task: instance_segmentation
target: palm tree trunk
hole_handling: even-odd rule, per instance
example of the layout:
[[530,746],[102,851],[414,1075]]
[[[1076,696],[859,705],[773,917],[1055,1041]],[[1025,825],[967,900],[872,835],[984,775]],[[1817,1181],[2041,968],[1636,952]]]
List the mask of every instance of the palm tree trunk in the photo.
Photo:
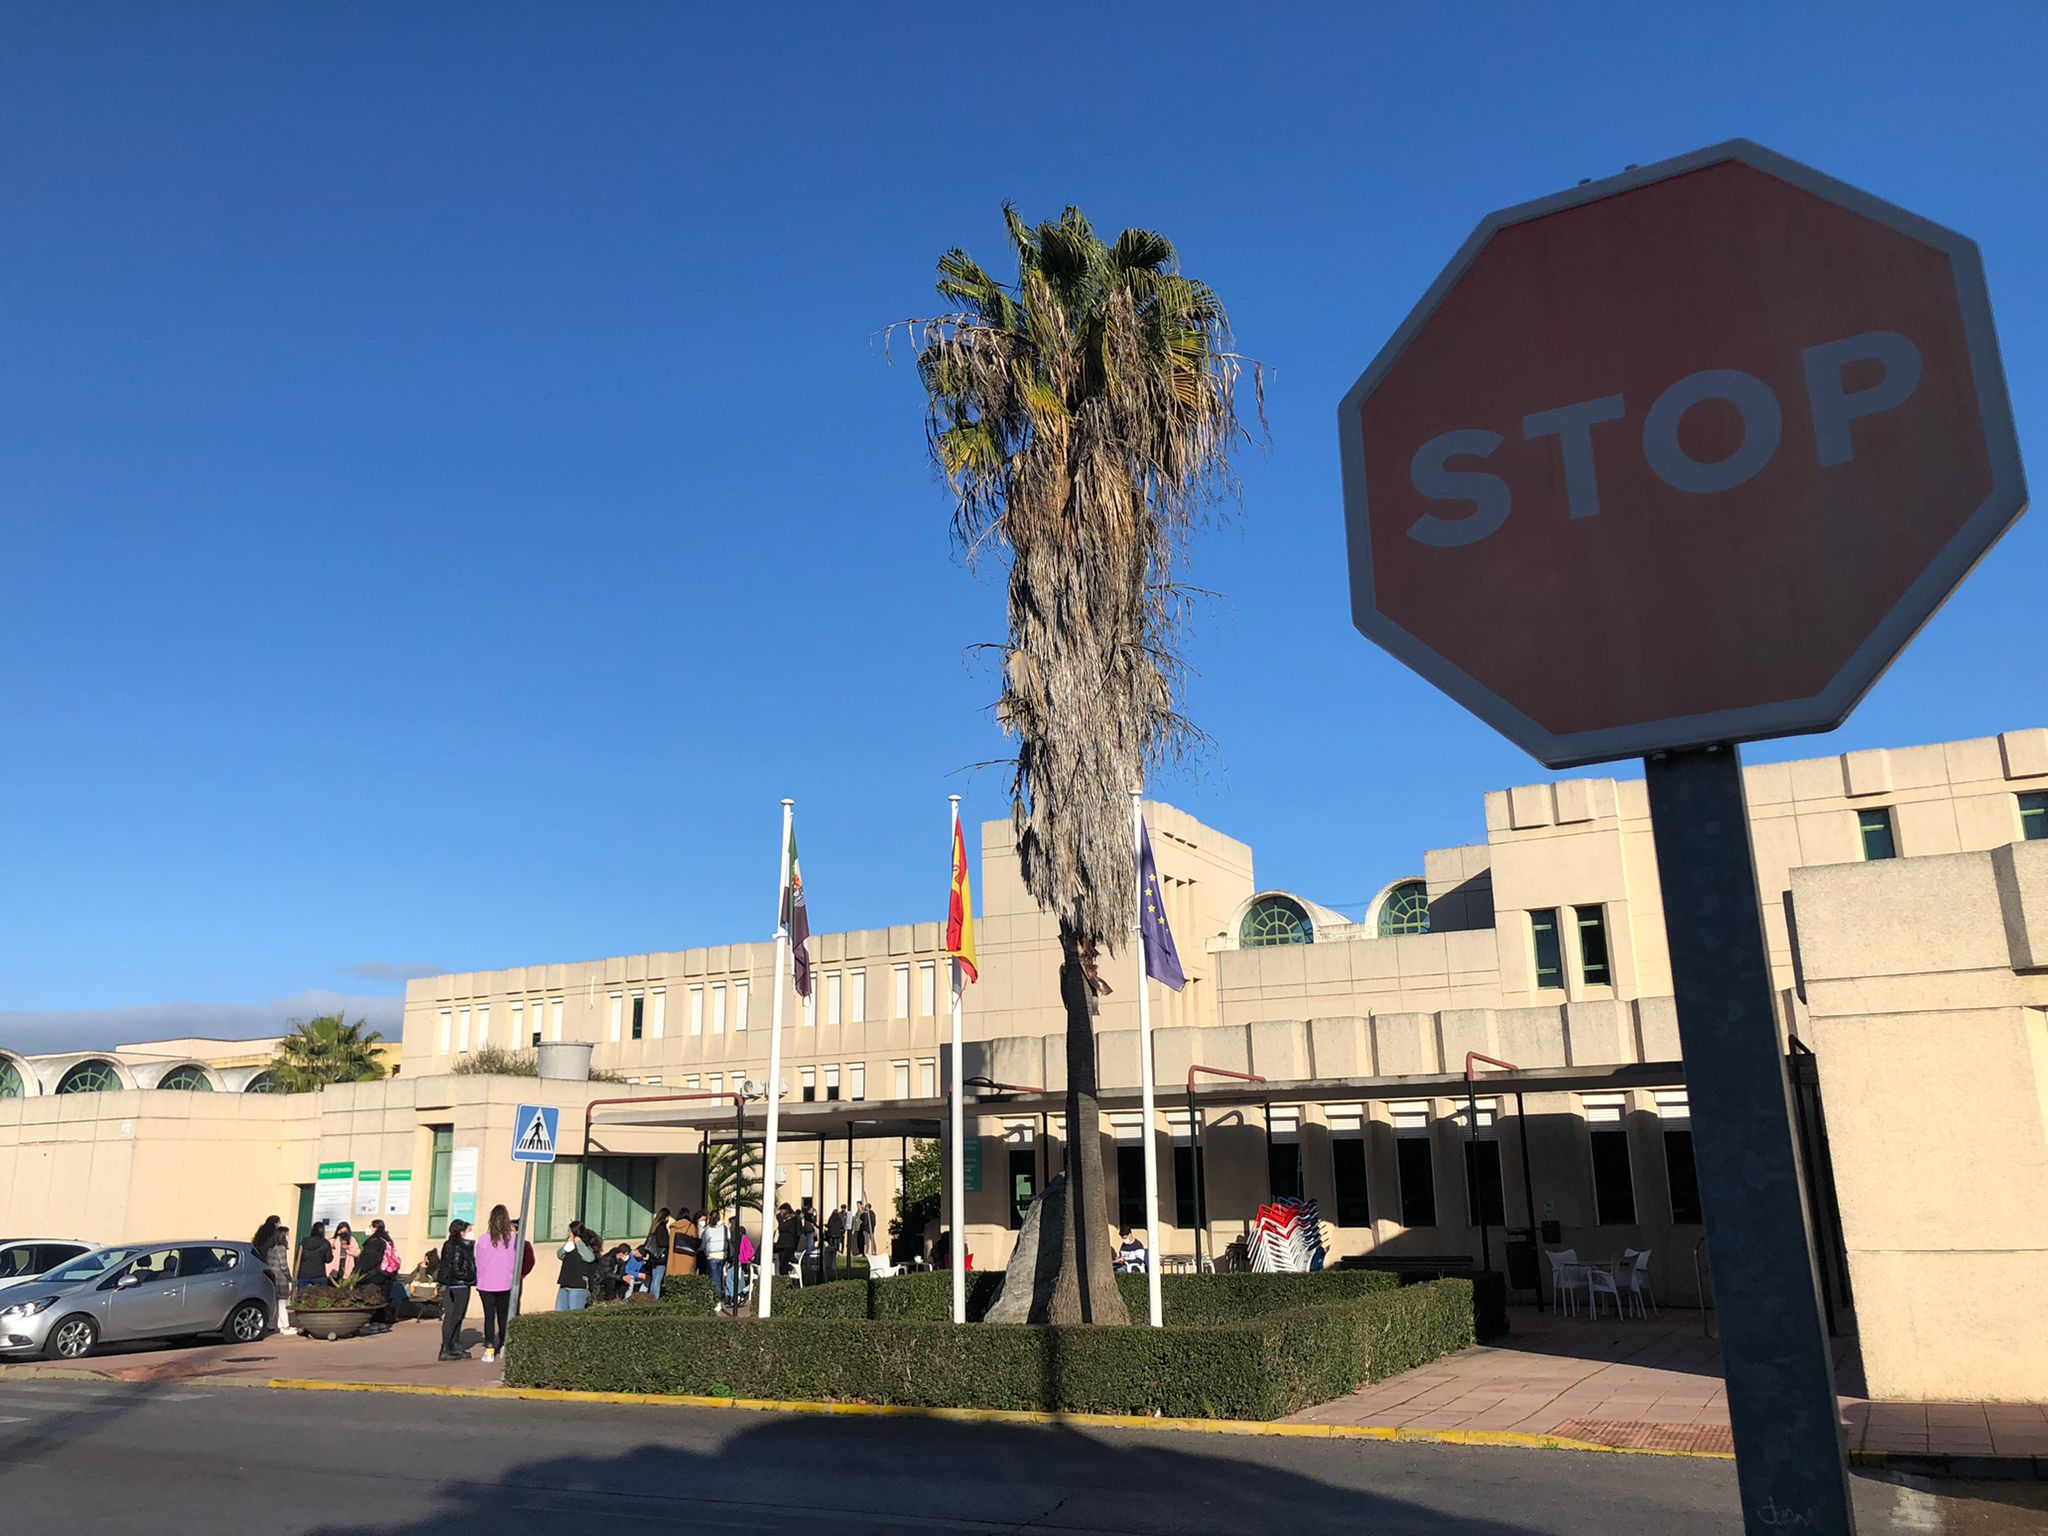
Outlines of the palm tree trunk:
[[1043,1316],[1034,1316],[1031,1321],[1058,1324],[1093,1323],[1129,1324],[1129,1316],[1115,1283],[1111,1258],[1098,1098],[1095,1029],[1096,1004],[1081,941],[1071,925],[1063,921],[1060,928],[1062,956],[1060,991],[1067,1014],[1067,1080],[1066,1211],[1057,1281],[1046,1299]]

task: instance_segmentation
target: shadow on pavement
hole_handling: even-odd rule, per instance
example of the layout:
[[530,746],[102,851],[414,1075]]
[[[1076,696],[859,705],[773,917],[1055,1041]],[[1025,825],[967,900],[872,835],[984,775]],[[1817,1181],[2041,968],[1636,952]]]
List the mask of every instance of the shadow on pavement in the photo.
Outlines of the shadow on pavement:
[[[1489,1498],[1477,1487],[1464,1499],[1472,1513],[1320,1480],[1298,1468],[1241,1459],[1230,1442],[1196,1437],[1113,1441],[1058,1428],[871,1419],[827,1421],[772,1418],[724,1439],[714,1453],[650,1442],[613,1456],[557,1455],[521,1462],[490,1481],[449,1480],[437,1490],[438,1507],[413,1521],[379,1525],[337,1524],[318,1527],[314,1536],[416,1536],[506,1527],[566,1531],[719,1529],[824,1533],[1049,1529],[1073,1533],[1251,1532],[1268,1530],[1370,1532],[1374,1536],[1523,1536],[1568,1525],[1529,1526],[1479,1511]],[[1327,1442],[1260,1441],[1269,1460],[1279,1447]],[[1457,1494],[1456,1483],[1438,1476],[1432,1489]]]

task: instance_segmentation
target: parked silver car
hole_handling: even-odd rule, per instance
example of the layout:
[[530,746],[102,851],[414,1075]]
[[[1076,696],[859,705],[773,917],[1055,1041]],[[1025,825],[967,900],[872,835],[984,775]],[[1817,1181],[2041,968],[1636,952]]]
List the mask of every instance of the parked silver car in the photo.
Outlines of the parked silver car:
[[100,1343],[217,1332],[233,1343],[254,1343],[273,1327],[277,1278],[247,1244],[215,1241],[116,1245],[90,1251],[29,1282],[0,1290],[0,1358],[41,1353],[58,1359],[83,1359]]

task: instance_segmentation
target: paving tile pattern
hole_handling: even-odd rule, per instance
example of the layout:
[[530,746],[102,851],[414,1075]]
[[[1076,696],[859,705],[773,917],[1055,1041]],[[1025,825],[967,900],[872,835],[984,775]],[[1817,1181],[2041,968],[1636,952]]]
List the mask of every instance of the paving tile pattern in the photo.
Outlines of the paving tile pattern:
[[[1732,1450],[1718,1341],[1705,1335],[1698,1313],[1667,1312],[1647,1321],[1586,1320],[1515,1308],[1508,1340],[1479,1346],[1291,1416],[1304,1423],[1509,1432],[1559,1436],[1631,1449]],[[1862,1397],[1852,1340],[1837,1340],[1836,1367],[1846,1448],[1894,1454],[2048,1458],[2048,1404],[1907,1403],[1871,1402]]]
[[1726,1426],[1692,1422],[1679,1424],[1577,1419],[1565,1421],[1559,1428],[1558,1433],[1574,1440],[1632,1449],[1733,1454],[1732,1434]]

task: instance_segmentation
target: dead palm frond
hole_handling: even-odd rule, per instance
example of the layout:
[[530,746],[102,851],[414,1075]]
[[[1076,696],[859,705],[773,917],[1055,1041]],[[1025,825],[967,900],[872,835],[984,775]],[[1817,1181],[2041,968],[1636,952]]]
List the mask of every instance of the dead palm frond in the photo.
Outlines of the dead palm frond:
[[[970,558],[1008,557],[1008,636],[997,718],[1018,743],[1012,800],[1023,879],[1032,896],[1086,944],[1113,946],[1130,927],[1132,894],[1128,791],[1149,770],[1180,761],[1197,740],[1177,706],[1186,673],[1178,648],[1186,597],[1172,577],[1207,509],[1236,489],[1230,455],[1246,439],[1235,403],[1245,362],[1231,349],[1227,315],[1211,288],[1177,272],[1173,247],[1161,234],[1132,228],[1105,244],[1077,208],[1032,228],[1008,205],[1003,215],[1018,267],[1015,283],[1001,283],[958,248],[940,258],[937,289],[956,309],[910,326],[926,398],[929,447],[956,500],[953,533]],[[1252,364],[1252,381],[1263,425],[1263,374]]]

